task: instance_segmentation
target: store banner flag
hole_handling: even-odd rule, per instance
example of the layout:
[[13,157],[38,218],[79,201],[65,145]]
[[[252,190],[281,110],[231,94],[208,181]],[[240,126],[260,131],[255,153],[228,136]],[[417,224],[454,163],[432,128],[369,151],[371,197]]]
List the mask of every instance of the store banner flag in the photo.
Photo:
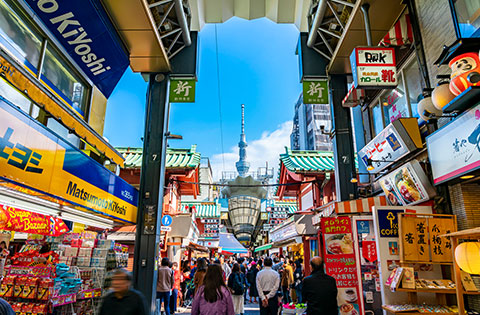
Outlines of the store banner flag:
[[375,241],[362,241],[362,255],[367,261],[371,262],[375,262],[377,259],[377,254],[376,245]]
[[303,80],[303,104],[329,104],[328,80],[324,79],[319,79],[315,80]]
[[42,235],[57,237],[69,231],[63,220],[49,216],[43,215],[1,204],[0,205],[0,230],[14,231]]
[[338,302],[342,313],[354,314],[353,309],[359,314],[365,313],[359,308],[361,307],[359,291],[359,283],[357,275],[356,263],[352,233],[351,221],[349,217],[323,217],[321,220],[321,228],[324,239],[324,261],[327,274],[335,278],[338,290]]
[[180,78],[171,78],[170,82],[169,101],[172,103],[195,103],[195,91],[196,83],[195,79],[187,78],[188,79]]

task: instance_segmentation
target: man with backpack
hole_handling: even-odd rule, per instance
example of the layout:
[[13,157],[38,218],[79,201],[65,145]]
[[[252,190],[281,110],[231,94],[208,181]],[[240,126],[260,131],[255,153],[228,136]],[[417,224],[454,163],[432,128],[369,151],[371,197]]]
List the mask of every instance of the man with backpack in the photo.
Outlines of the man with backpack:
[[233,301],[235,314],[238,315],[238,314],[243,315],[244,313],[244,294],[246,287],[246,280],[245,275],[241,272],[240,265],[236,262],[233,266],[232,272],[228,279],[228,287],[231,289]]

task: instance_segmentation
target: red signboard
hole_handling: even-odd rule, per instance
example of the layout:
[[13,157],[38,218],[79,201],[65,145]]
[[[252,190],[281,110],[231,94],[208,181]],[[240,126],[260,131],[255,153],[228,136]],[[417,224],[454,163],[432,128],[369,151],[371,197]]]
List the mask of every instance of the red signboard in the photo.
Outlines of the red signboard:
[[376,245],[375,241],[365,241],[365,239],[362,243],[362,255],[366,260],[370,262],[374,262],[377,260],[377,256]]
[[0,230],[4,230],[21,232],[49,236],[59,236],[69,231],[68,228],[64,222],[60,219],[35,213],[1,204],[0,205]]
[[352,233],[351,222],[349,217],[324,218],[321,219],[321,226],[324,239],[324,261],[327,274],[335,278],[337,285],[339,299],[343,302],[340,306],[341,314],[345,313],[357,315],[364,313],[360,309],[360,296],[358,293],[358,280],[356,267],[356,263]]

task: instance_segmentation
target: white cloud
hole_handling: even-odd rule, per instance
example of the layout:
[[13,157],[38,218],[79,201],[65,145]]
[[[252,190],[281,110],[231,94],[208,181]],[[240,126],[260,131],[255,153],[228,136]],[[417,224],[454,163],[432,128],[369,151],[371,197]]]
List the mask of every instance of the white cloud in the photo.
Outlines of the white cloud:
[[[248,145],[247,150],[247,160],[250,164],[250,168],[249,172],[256,172],[259,167],[264,167],[267,161],[269,168],[274,167],[274,178],[276,178],[279,164],[279,155],[285,152],[285,146],[290,147],[290,136],[292,129],[293,121],[288,121],[279,125],[277,129],[271,132],[264,132],[260,138],[255,140],[247,140]],[[230,150],[223,155],[226,164],[223,164],[222,154],[217,154],[211,157],[211,163],[214,180],[219,180],[222,176],[222,171],[236,171],[235,164],[239,159],[238,146],[234,146]]]

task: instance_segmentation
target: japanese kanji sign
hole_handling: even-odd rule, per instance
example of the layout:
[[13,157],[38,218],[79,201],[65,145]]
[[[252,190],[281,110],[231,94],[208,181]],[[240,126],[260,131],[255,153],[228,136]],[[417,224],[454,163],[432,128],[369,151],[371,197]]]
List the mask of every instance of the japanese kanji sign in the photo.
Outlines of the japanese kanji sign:
[[329,104],[328,82],[325,78],[321,80],[303,80],[303,104]]
[[341,292],[346,287],[348,291],[354,292],[357,296],[356,299],[351,299],[355,303],[351,303],[354,308],[358,309],[359,305],[355,302],[361,300],[358,295],[359,289],[359,284],[357,275],[356,262],[354,251],[354,247],[352,234],[351,221],[349,217],[323,217],[321,220],[321,228],[324,239],[324,258],[326,273],[336,279],[337,286]]
[[399,216],[400,224],[400,239],[401,247],[400,253],[403,261],[422,262],[452,262],[452,246],[450,240],[444,237],[439,236],[445,234],[455,231],[455,221],[453,216],[448,216],[439,218],[423,215],[410,215],[407,214]]
[[172,78],[170,82],[169,101],[172,103],[191,103],[195,102],[195,87],[196,83],[195,79],[190,79]]
[[394,48],[376,47],[358,47],[353,50],[350,59],[355,88],[392,88],[396,87],[398,83],[397,76],[395,56],[395,52]]

